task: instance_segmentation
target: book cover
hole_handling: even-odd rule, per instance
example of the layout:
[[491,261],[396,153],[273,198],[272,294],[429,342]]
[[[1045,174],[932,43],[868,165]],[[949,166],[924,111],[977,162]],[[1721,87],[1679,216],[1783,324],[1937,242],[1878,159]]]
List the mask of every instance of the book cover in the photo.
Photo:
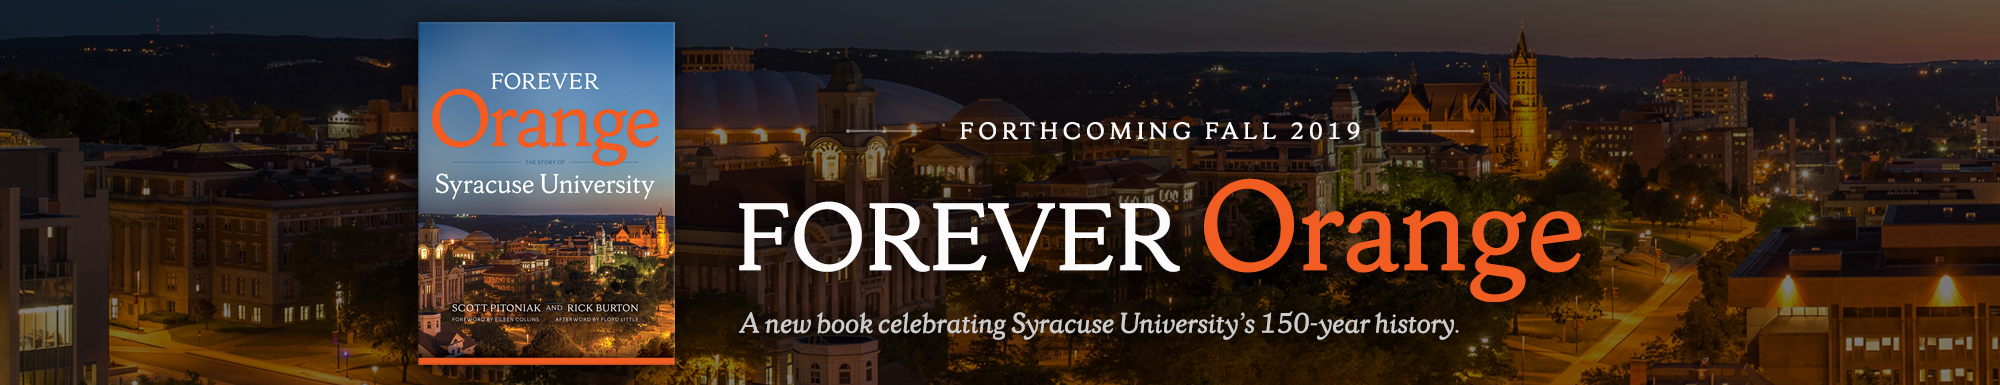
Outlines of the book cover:
[[419,362],[426,365],[671,365],[674,189],[674,25],[670,23],[421,23],[419,27],[419,87],[416,107],[420,153],[419,210],[424,216],[418,242],[420,257]]

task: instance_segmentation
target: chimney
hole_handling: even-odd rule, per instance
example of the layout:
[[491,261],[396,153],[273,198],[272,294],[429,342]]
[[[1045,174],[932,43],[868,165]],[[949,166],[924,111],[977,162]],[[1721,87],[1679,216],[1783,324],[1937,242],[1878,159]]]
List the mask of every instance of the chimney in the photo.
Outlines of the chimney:
[[1798,175],[1799,171],[1796,167],[1797,162],[1798,140],[1796,122],[1796,118],[1788,119],[1788,134],[1786,141],[1785,149],[1789,158],[1787,167],[1789,176],[1788,187],[1786,193],[1795,197],[1798,185]]
[[1648,376],[1648,371],[1649,363],[1643,360],[1635,360],[1628,363],[1629,376],[1631,385],[1646,385],[1650,382]]

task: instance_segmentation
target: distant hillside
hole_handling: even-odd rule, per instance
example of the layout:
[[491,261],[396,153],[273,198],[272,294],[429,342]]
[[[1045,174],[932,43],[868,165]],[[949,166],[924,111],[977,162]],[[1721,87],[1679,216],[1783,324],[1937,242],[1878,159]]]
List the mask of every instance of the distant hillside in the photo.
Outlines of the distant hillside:
[[[400,85],[416,85],[416,41],[412,39],[361,39],[290,36],[222,35],[81,36],[0,40],[0,62],[16,71],[47,70],[91,84],[121,98],[168,91],[186,93],[198,102],[216,96],[228,96],[247,108],[253,102],[323,114],[355,107],[370,99],[398,99]],[[299,64],[267,69],[268,62],[314,59],[318,64]],[[360,56],[390,63],[386,68],[356,60]]]
[[[1367,52],[1363,53],[1223,52],[1144,54],[985,52],[973,60],[929,60],[919,51],[852,49],[867,77],[906,83],[966,104],[980,98],[1003,98],[1036,119],[1086,121],[1126,115],[1242,120],[1254,115],[1284,112],[1299,114],[1325,113],[1328,94],[1339,84],[1353,84],[1370,104],[1397,96],[1391,85],[1415,72],[1421,82],[1477,82],[1483,68],[1503,69],[1505,55],[1452,52]],[[139,35],[0,39],[0,62],[12,68],[55,71],[124,98],[162,91],[186,92],[197,101],[225,95],[246,106],[253,102],[327,113],[379,98],[397,99],[399,85],[416,84],[416,40],[237,35]],[[1941,125],[1993,110],[2000,91],[2000,67],[1984,60],[1899,64],[1739,58],[1628,59],[1567,57],[1542,53],[1540,79],[1554,121],[1611,119],[1653,90],[1664,75],[1677,72],[1705,79],[1741,78],[1751,83],[1751,124],[1763,130],[1781,130],[1786,118],[1822,122],[1829,116],[1847,119],[1886,119]],[[825,74],[839,58],[841,49],[758,49],[755,58],[757,68]],[[266,68],[270,62],[312,59],[319,63]],[[387,69],[354,59],[365,56],[392,64]]]
[[[428,215],[440,224],[455,227],[468,232],[483,231],[498,239],[509,240],[524,236],[543,237],[564,237],[582,234],[594,234],[600,227],[614,235],[622,225],[639,225],[650,224],[653,219],[653,215],[483,215],[462,217],[449,215]],[[670,229],[673,225],[674,219],[670,216],[666,218]]]
[[[1324,97],[1337,84],[1355,84],[1363,99],[1372,102],[1396,97],[1389,78],[1404,79],[1415,71],[1420,82],[1480,82],[1482,66],[1504,73],[1506,55],[1448,52],[1293,53],[1215,52],[1148,54],[981,52],[982,59],[948,61],[919,59],[920,51],[852,50],[866,76],[913,85],[964,103],[981,98],[1003,98],[1038,120],[1091,120],[1128,115],[1242,120],[1252,114],[1278,112],[1309,113],[1325,111]],[[1827,116],[1855,119],[1888,119],[1940,125],[1977,114],[1995,112],[1995,97],[2000,95],[2000,65],[1989,61],[1948,61],[1902,64],[1739,58],[1618,59],[1612,58],[1578,58],[1539,54],[1542,91],[1555,121],[1611,119],[1656,88],[1666,74],[1679,72],[1691,77],[1721,80],[1736,77],[1751,82],[1751,124],[1763,130],[1781,130],[1786,118],[1823,122]],[[826,73],[838,59],[840,49],[800,50],[760,49],[755,57],[758,68]],[[1947,71],[1930,75],[1919,71],[1940,68]],[[1195,78],[1210,80],[1203,87],[1195,87]],[[1217,88],[1230,88],[1234,93],[1216,93]],[[1207,72],[1218,65],[1227,72]]]

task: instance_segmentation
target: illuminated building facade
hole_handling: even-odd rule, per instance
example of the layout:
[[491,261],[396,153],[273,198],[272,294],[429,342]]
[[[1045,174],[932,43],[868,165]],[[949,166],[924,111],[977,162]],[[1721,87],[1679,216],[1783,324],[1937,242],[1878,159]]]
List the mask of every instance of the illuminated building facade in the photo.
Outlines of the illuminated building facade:
[[451,264],[455,240],[441,238],[442,229],[432,220],[427,219],[419,228],[418,253],[420,261],[420,281],[421,298],[419,304],[419,309],[433,312],[446,310],[452,304],[461,302],[463,298],[463,288],[466,281],[467,267],[462,264]]
[[863,336],[831,336],[806,336],[787,339],[780,341],[779,361],[774,361],[765,371],[770,384],[839,384],[874,385],[881,382],[882,369],[877,359],[880,351],[877,339]]
[[[723,170],[710,146],[699,147],[690,158],[693,164],[677,183],[681,214],[676,216],[677,289],[694,291],[710,289],[743,294],[760,303],[776,317],[809,317],[823,312],[829,317],[851,317],[864,313],[877,316],[930,307],[942,298],[942,274],[916,273],[911,268],[869,272],[861,263],[831,274],[806,269],[792,244],[776,245],[761,240],[750,254],[760,269],[753,271],[737,271],[744,261],[743,211],[736,204],[746,202],[790,204],[794,220],[801,210],[819,202],[839,202],[855,210],[866,224],[873,220],[868,203],[909,201],[887,183],[891,133],[865,132],[881,121],[876,115],[881,83],[864,81],[852,60],[844,60],[816,95],[813,109],[819,119],[806,139],[811,144],[806,165]],[[814,255],[827,255],[846,250],[856,230],[832,216],[821,215],[804,225]],[[763,212],[759,217],[760,228],[779,227],[788,232],[796,229],[797,221],[779,219],[773,212]],[[910,241],[913,246],[934,242],[928,226]],[[918,247],[916,251],[926,260],[932,260],[935,248]],[[862,244],[861,253],[872,256],[872,245]]]
[[720,50],[681,50],[681,63],[680,68],[682,72],[748,71],[755,70],[752,61],[754,50],[724,49]]
[[414,133],[417,127],[418,118],[417,113],[417,95],[418,87],[414,85],[406,85],[401,87],[401,100],[393,103],[384,99],[376,99],[368,101],[365,113],[361,117],[362,132],[355,136],[378,134],[405,133]]
[[1827,198],[1820,203],[1821,214],[1828,216],[1855,217],[1863,226],[1880,225],[1886,217],[1889,206],[1908,204],[2000,204],[2000,172],[1996,172],[1995,164],[2000,161],[1961,159],[1894,159],[1888,161],[1883,175],[1867,179],[1856,177],[1840,182],[1837,190],[1820,192]]
[[[1976,142],[1975,149],[1983,157],[1987,157],[2000,151],[2000,116],[1980,116],[1974,117],[1970,128],[1974,131]],[[2000,110],[1996,110],[1993,114],[2000,114]],[[2000,104],[1995,106],[2000,109]]]
[[2000,381],[2000,315],[2000,303],[1993,302],[2000,286],[2000,241],[1990,235],[2000,231],[2000,205],[1890,205],[1881,226],[1858,226],[1854,218],[1821,218],[1811,227],[1777,229],[1730,275],[1728,305],[1747,309],[1746,335],[1750,343],[1748,360],[1775,383],[1839,383],[1858,371],[1874,371],[1902,384],[1992,384]]
[[[820,91],[833,81],[833,74],[819,75],[795,71],[781,72],[766,70],[739,71],[727,70],[711,72],[684,72],[676,76],[675,143],[678,161],[683,169],[691,169],[695,151],[711,152],[716,168],[724,171],[806,164],[806,139],[820,121]],[[865,87],[875,94],[869,106],[873,111],[869,126],[853,129],[882,131],[879,136],[893,145],[946,121],[965,106],[933,93],[906,85],[878,79],[860,79]]]
[[1508,59],[1507,76],[1503,82],[1490,72],[1483,83],[1417,83],[1413,72],[1406,92],[1396,100],[1384,102],[1381,109],[1382,128],[1393,131],[1416,131],[1437,134],[1460,144],[1484,146],[1498,150],[1497,158],[1511,158],[1512,162],[1497,162],[1495,169],[1523,174],[1536,174],[1548,167],[1546,138],[1548,134],[1547,111],[1539,92],[1538,59],[1534,51],[1529,48],[1524,29]]
[[114,273],[108,277],[116,319],[136,323],[140,315],[157,311],[196,314],[209,307],[216,318],[269,327],[326,319],[335,309],[333,303],[300,303],[300,291],[330,288],[302,288],[285,271],[292,242],[300,236],[328,227],[349,226],[371,229],[408,229],[415,224],[416,195],[413,188],[372,172],[373,167],[338,159],[320,160],[292,156],[272,147],[247,143],[226,142],[198,144],[166,150],[162,156],[121,162],[104,170],[110,192],[110,262]]
[[1746,194],[1756,185],[1755,168],[1757,151],[1754,130],[1748,127],[1712,127],[1679,132],[1668,153],[1678,157],[1671,160],[1669,164],[1698,164],[1707,166],[1720,174],[1734,194]]
[[1730,127],[1748,126],[1747,114],[1748,82],[1743,80],[1709,81],[1693,79],[1676,72],[1667,76],[1661,84],[1662,100],[1680,103],[1686,106],[1691,113],[1719,116],[1721,126]]
[[[1610,121],[1573,121],[1565,123],[1563,129],[1555,131],[1551,135],[1562,152],[1560,161],[1580,161],[1600,169],[1615,170],[1627,161],[1638,164],[1644,173],[1665,165],[1670,165],[1680,159],[1669,159],[1683,133],[1705,130],[1717,126],[1719,119],[1713,116],[1698,116],[1688,112],[1683,104],[1670,103],[1639,103],[1634,110],[1620,111],[1618,119]],[[1688,159],[1707,159],[1707,155],[1684,157]]]
[[110,367],[108,334],[107,287],[101,283],[106,276],[106,222],[109,191],[104,188],[101,169],[110,162],[87,159],[74,138],[37,140],[18,130],[0,129],[0,164],[6,164],[7,172],[0,172],[0,266],[5,268],[5,294],[0,296],[15,315],[0,318],[0,330],[9,331],[1,347],[10,353],[0,366],[15,383],[41,385],[106,384]]

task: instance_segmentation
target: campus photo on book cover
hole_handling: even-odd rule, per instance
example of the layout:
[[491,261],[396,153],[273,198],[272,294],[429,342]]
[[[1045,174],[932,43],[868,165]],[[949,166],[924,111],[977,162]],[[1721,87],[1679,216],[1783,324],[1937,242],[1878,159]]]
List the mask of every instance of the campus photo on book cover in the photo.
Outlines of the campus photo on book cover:
[[424,218],[418,236],[420,286],[418,360],[425,365],[663,365],[673,364],[673,212],[674,33],[672,23],[421,23],[417,129],[421,166],[419,210]]

